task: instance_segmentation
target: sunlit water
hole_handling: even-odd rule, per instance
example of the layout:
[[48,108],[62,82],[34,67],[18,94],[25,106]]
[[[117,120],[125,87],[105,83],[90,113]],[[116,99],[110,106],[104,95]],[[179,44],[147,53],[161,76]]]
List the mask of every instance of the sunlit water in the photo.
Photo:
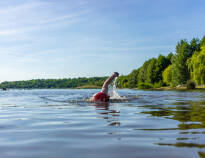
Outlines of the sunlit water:
[[195,91],[150,91],[128,90],[119,90],[119,95],[128,98],[121,101],[112,101],[111,103],[98,105],[84,101],[99,90],[87,90],[18,90],[0,91],[0,157],[5,158],[205,158],[205,92]]

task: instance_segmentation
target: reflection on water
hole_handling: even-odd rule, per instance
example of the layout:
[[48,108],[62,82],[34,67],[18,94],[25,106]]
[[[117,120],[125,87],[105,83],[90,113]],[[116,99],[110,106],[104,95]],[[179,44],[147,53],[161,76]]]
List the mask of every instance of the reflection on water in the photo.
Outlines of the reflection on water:
[[200,157],[201,158],[205,158],[205,153],[201,152],[198,152],[198,153]]
[[108,123],[108,126],[120,126],[120,121],[119,123],[118,117],[120,116],[120,112],[117,108],[117,105],[111,107],[114,109],[111,109],[110,105],[109,107],[110,103],[95,103],[94,105],[96,108],[96,112],[99,114],[97,118],[99,118],[106,119]]
[[100,158],[108,157],[117,158],[125,157],[130,158],[164,158],[169,156],[169,158],[205,158],[205,93],[202,91],[147,91],[125,90],[119,90],[120,95],[125,97],[121,100],[113,100],[109,103],[97,104],[84,101],[99,90],[87,90],[20,90],[0,91],[0,147],[1,157],[8,158],[22,158],[45,157],[54,158],[58,157],[65,158],[69,157]]
[[[176,120],[180,122],[178,125],[178,129],[182,130],[191,129],[195,129],[204,128],[205,126],[205,102],[203,101],[198,101],[194,102],[191,102],[182,104],[178,104],[178,102],[176,102],[169,106],[159,107],[157,105],[143,106],[150,109],[155,109],[154,111],[150,110],[151,111],[144,111],[141,113],[149,114],[153,116],[154,117],[163,117],[168,119],[172,119]],[[157,108],[157,112],[156,110]]]
[[158,143],[158,145],[174,146],[177,147],[186,147],[191,148],[195,147],[200,148],[205,148],[205,144],[201,144],[189,143],[177,142],[179,143],[172,144]]

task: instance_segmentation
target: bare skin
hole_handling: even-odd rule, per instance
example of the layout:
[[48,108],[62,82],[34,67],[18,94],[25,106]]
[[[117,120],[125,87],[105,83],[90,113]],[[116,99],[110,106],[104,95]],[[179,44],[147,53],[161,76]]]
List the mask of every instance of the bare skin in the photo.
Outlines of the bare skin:
[[[118,72],[114,72],[108,79],[107,78],[102,87],[101,93],[102,92],[108,95],[108,87],[110,83],[111,85],[111,83],[115,78],[119,76],[119,73]],[[94,102],[94,98],[93,98],[95,95],[89,99],[90,102]]]
[[111,85],[111,83],[115,78],[119,76],[119,73],[118,72],[114,72],[104,83],[102,87],[102,88],[101,92],[106,93],[108,96],[108,87],[110,83]]

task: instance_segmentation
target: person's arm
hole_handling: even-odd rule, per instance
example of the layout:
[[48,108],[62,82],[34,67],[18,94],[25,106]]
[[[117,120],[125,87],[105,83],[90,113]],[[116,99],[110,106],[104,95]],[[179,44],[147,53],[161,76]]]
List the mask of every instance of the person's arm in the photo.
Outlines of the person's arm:
[[118,72],[114,72],[104,83],[102,87],[102,92],[103,92],[107,94],[108,94],[108,87],[111,82],[117,77],[119,76],[119,73]]

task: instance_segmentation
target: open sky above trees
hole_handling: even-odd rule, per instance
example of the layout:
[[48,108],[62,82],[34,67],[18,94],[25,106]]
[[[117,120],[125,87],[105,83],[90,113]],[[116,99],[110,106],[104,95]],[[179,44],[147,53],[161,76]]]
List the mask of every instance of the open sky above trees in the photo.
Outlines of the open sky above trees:
[[147,0],[128,0],[124,1],[114,0],[75,0],[13,0],[11,1],[0,1],[0,60],[0,72],[1,76],[0,81],[6,81],[36,79],[41,78],[66,78],[79,77],[102,76],[108,76],[114,71],[118,71],[122,74],[127,75],[134,69],[141,67],[145,61],[153,57],[157,58],[161,54],[166,56],[171,52],[175,53],[175,48],[180,39],[185,39],[190,40],[194,37],[203,38],[205,31],[204,11],[205,5],[205,0],[157,0],[153,1]]

